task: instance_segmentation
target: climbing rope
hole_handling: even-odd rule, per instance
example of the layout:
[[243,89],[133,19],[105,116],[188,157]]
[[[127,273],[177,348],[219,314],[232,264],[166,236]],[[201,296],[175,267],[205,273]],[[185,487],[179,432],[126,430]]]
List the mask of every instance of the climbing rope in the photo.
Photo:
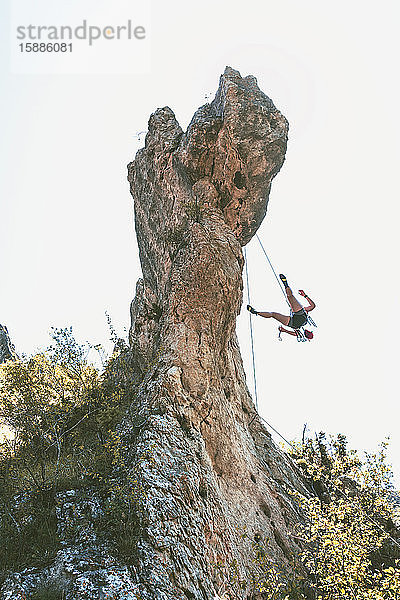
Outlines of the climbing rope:
[[[250,336],[251,340],[252,362],[253,371],[254,393],[256,409],[258,410],[258,405],[257,384],[256,373],[255,356],[254,343],[252,321],[252,315],[249,311]],[[243,251],[244,253],[245,265],[246,281],[248,302],[249,306],[251,303],[250,296],[250,292],[248,270],[248,266],[246,254],[246,247]]]
[[277,281],[285,299],[285,300],[291,310],[291,307],[287,297],[283,286],[281,281],[276,273],[267,253],[264,248],[260,239],[257,233],[256,232],[256,237],[261,247],[263,252],[266,257],[269,264]]
[[260,416],[258,412],[255,412],[255,414],[249,424],[250,425],[256,417],[257,416],[273,431],[285,442],[290,446],[294,448],[295,450],[295,446],[289,441],[275,428],[262,417]]

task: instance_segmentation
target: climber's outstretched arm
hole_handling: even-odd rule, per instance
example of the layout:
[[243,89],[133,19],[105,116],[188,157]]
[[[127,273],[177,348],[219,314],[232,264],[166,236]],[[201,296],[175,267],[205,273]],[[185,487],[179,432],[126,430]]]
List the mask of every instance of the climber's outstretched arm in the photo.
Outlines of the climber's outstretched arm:
[[282,326],[280,326],[279,329],[280,332],[283,332],[293,336],[296,336],[297,338],[297,335],[295,331],[288,330],[286,329]]
[[305,307],[304,308],[305,311],[308,312],[312,311],[316,306],[316,305],[312,299],[302,290],[299,290],[299,294],[307,299],[309,303],[309,305]]

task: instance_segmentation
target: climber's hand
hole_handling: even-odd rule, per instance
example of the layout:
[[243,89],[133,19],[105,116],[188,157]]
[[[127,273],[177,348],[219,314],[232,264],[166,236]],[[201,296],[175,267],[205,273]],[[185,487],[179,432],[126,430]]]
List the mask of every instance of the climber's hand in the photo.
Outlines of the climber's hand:
[[305,297],[306,295],[304,291],[305,290],[300,289],[299,291],[298,289],[298,293],[302,296]]

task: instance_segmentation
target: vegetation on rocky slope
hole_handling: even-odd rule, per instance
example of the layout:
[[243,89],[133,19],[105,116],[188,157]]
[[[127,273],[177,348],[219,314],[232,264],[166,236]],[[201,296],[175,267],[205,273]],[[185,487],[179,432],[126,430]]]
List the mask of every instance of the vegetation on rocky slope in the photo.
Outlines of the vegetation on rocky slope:
[[[59,548],[56,512],[58,491],[94,486],[104,494],[104,508],[96,524],[98,531],[104,533],[118,555],[128,564],[133,561],[140,520],[140,503],[143,492],[136,484],[134,474],[128,472],[119,440],[118,423],[134,402],[136,382],[132,375],[129,350],[115,335],[116,349],[100,370],[87,362],[88,346],[78,345],[69,329],[54,330],[52,347],[33,356],[9,360],[0,367],[0,416],[3,423],[14,432],[14,437],[1,445],[0,466],[0,569],[3,577],[11,571],[49,563]],[[335,600],[340,598],[385,600],[400,599],[399,542],[391,474],[386,458],[387,441],[383,443],[378,452],[361,456],[349,448],[343,434],[328,440],[323,433],[292,446],[290,453],[316,494],[308,499],[296,494],[296,500],[302,508],[305,518],[291,533],[304,550],[293,558],[292,574],[283,573],[269,557],[267,540],[254,540],[254,571],[252,585],[254,592],[269,600],[312,598]],[[216,564],[215,568],[226,582],[220,592],[221,598],[236,598],[242,585],[237,565]],[[59,598],[59,592],[39,592],[37,597]]]
[[[271,560],[268,551],[268,540],[256,540],[253,544],[253,587],[264,598],[270,600],[299,600],[308,598],[330,600],[348,599],[361,600],[394,600],[400,598],[400,541],[399,530],[400,502],[391,485],[392,473],[387,463],[387,441],[383,442],[377,453],[366,453],[363,459],[357,452],[348,448],[346,437],[340,434],[328,439],[323,432],[300,443],[293,443],[289,453],[303,471],[315,494],[309,499],[295,493],[296,499],[303,511],[305,519],[294,528],[292,534],[302,545],[302,551],[292,559],[292,569],[289,575]],[[221,591],[221,600],[237,598],[241,583],[234,565],[218,565],[225,574],[226,582]]]
[[101,370],[86,361],[90,346],[77,344],[70,328],[52,330],[53,343],[47,350],[30,357],[23,357],[8,361],[0,366],[0,420],[13,434],[13,438],[4,440],[0,447],[0,547],[0,572],[4,575],[10,570],[17,570],[29,566],[39,566],[50,562],[59,547],[56,513],[57,507],[57,492],[94,486],[105,495],[109,507],[117,502],[112,494],[112,486],[116,484],[116,465],[117,443],[115,429],[123,411],[133,398],[136,383],[131,377],[128,352],[122,341],[115,338],[115,351]]

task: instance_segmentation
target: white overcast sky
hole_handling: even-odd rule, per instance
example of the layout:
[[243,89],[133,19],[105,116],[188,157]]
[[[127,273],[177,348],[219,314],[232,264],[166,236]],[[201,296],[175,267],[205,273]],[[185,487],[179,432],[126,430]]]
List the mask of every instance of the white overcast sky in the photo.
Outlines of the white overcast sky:
[[[136,134],[146,129],[148,117],[157,107],[169,105],[185,129],[194,111],[214,93],[225,64],[258,78],[259,85],[291,122],[287,158],[272,186],[268,215],[259,233],[279,273],[284,271],[295,289],[304,288],[319,305],[313,314],[318,325],[313,342],[299,345],[292,337],[279,344],[276,327],[270,320],[255,319],[255,327],[260,413],[288,438],[300,437],[304,422],[310,431],[343,432],[356,448],[373,450],[386,435],[391,435],[391,461],[400,476],[398,357],[400,327],[398,274],[399,168],[398,1],[249,0],[245,2],[204,0],[200,3],[153,1],[147,36],[151,47],[151,68],[145,75],[133,66],[130,75],[108,74],[11,74],[8,52],[13,43],[9,14],[11,5],[21,0],[7,0],[0,6],[3,45],[1,64],[1,112],[0,323],[6,324],[18,351],[30,353],[48,344],[50,327],[72,325],[79,340],[109,343],[104,310],[108,311],[119,333],[129,326],[129,307],[140,272],[133,222],[133,206],[126,179],[126,166],[140,146]],[[252,300],[257,309],[285,310],[283,298],[255,240],[248,245]],[[251,381],[247,315],[244,310],[239,318],[239,333],[250,389]],[[89,14],[94,0],[61,0],[51,6],[64,18],[63,8],[74,5],[81,20]],[[125,20],[127,0],[104,3],[97,0],[97,13],[106,5],[105,19]],[[32,16],[46,4],[47,0],[31,3]],[[129,1],[131,19],[135,19],[135,2]]]

